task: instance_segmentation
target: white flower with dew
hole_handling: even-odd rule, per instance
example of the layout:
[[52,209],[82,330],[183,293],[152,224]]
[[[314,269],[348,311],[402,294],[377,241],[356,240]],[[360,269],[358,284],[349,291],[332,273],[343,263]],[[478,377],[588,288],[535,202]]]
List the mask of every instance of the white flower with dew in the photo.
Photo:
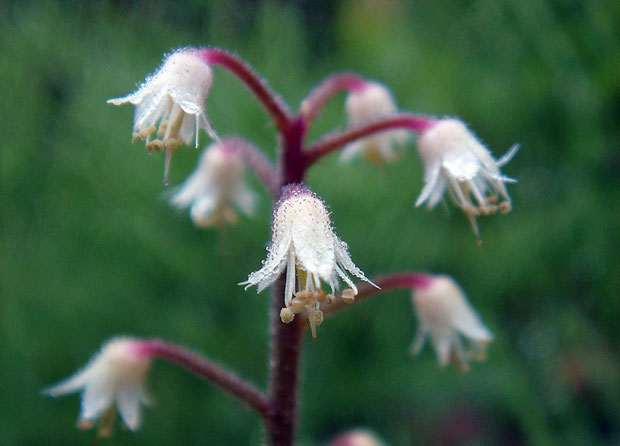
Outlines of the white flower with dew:
[[82,369],[64,381],[44,390],[43,393],[54,397],[77,392],[81,392],[81,409],[78,422],[78,428],[91,428],[97,419],[101,420],[99,433],[104,436],[109,435],[112,429],[114,417],[110,411],[115,404],[122,419],[126,426],[133,431],[140,427],[141,417],[141,405],[147,403],[145,388],[146,377],[150,367],[151,361],[149,356],[140,351],[139,342],[130,338],[116,338],[104,344],[100,352]]
[[467,364],[470,354],[466,353],[461,337],[466,338],[471,345],[473,351],[478,359],[483,359],[485,346],[494,338],[489,329],[483,324],[461,289],[453,279],[447,276],[430,276],[428,284],[413,289],[413,304],[419,323],[417,333],[411,347],[412,354],[417,354],[421,351],[429,335],[439,361],[444,367],[451,360],[463,368],[467,368]]
[[[271,284],[286,270],[286,280],[284,302],[285,306],[281,313],[282,322],[291,322],[296,314],[306,310],[314,338],[316,339],[315,326],[322,322],[322,313],[319,309],[322,301],[331,302],[339,285],[338,276],[350,287],[342,292],[344,298],[350,302],[357,293],[357,288],[346,272],[372,284],[350,258],[347,245],[337,237],[332,228],[328,212],[322,200],[303,184],[292,184],[285,187],[279,200],[275,207],[272,223],[272,241],[262,268],[250,274],[247,281],[239,284],[248,287],[256,285],[259,293]],[[321,287],[322,280],[330,287],[331,293],[326,296]],[[297,273],[299,286],[295,286]]]
[[218,226],[235,222],[237,217],[232,205],[247,216],[253,215],[256,207],[257,196],[247,185],[243,177],[245,164],[235,149],[233,144],[227,144],[223,142],[214,142],[203,151],[196,169],[185,181],[171,198],[170,203],[180,208],[189,208],[191,218],[196,225],[201,227]]
[[476,216],[494,214],[498,209],[502,213],[510,212],[512,205],[505,184],[517,181],[501,174],[500,168],[509,162],[519,149],[518,145],[512,146],[506,154],[496,161],[490,152],[473,134],[464,123],[457,119],[446,118],[438,121],[426,131],[422,132],[418,140],[418,149],[425,168],[424,178],[425,184],[416,202],[417,207],[427,202],[429,208],[433,208],[442,198],[447,188],[455,204],[463,210],[468,217],[479,241],[480,237],[476,221]]
[[[367,82],[349,93],[346,100],[345,107],[350,124],[357,125],[376,117],[393,114],[397,109],[394,99],[388,89],[382,84],[371,82]],[[406,142],[408,135],[407,131],[401,129],[386,131],[363,138],[346,146],[341,153],[340,160],[347,162],[360,154],[373,162],[379,164],[396,160],[397,156],[394,150],[394,145],[401,145]]]
[[196,50],[188,48],[178,50],[165,56],[162,64],[155,73],[147,77],[136,91],[124,97],[111,99],[106,102],[116,105],[130,103],[136,106],[132,142],[139,138],[145,141],[147,150],[152,151],[166,150],[166,159],[164,169],[164,182],[167,182],[170,160],[175,149],[182,145],[194,145],[197,149],[199,140],[199,132],[202,127],[212,138],[218,139],[206,116],[205,102],[213,81],[213,73],[211,67],[200,58]]

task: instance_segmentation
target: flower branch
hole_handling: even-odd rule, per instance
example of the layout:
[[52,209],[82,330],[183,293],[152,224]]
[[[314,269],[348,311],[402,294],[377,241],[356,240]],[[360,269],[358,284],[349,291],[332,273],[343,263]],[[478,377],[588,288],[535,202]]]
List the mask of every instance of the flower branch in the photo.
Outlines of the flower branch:
[[349,127],[343,131],[332,133],[327,135],[308,147],[306,153],[306,162],[309,167],[321,158],[333,152],[338,150],[347,144],[366,137],[393,129],[404,129],[412,131],[420,132],[424,131],[430,127],[436,122],[436,118],[417,115],[409,113],[397,113],[374,119],[362,124]]
[[220,48],[202,48],[199,53],[200,57],[209,65],[217,65],[227,70],[237,77],[254,95],[281,131],[287,128],[290,118],[290,114],[287,107],[277,94],[272,91],[264,80],[259,76],[240,58]]
[[264,394],[253,386],[221,366],[198,354],[187,350],[182,347],[159,340],[141,340],[138,347],[144,355],[165,359],[176,364],[209,381],[218,387],[234,396],[256,411],[262,418],[267,418],[270,404]]
[[[324,305],[322,309],[324,317],[328,318],[343,310],[348,308],[355,304],[368,299],[386,291],[397,289],[406,289],[410,290],[428,286],[432,280],[432,276],[423,273],[405,272],[389,274],[374,277],[370,280],[380,288],[373,286],[369,283],[361,282],[357,285],[358,293],[353,301],[340,298],[335,300],[332,304]],[[305,328],[310,327],[307,323]]]
[[361,76],[351,73],[340,73],[328,77],[312,90],[306,98],[302,102],[298,113],[305,117],[307,128],[310,128],[314,120],[320,113],[327,102],[337,94],[344,91],[353,91],[361,89],[368,83]]

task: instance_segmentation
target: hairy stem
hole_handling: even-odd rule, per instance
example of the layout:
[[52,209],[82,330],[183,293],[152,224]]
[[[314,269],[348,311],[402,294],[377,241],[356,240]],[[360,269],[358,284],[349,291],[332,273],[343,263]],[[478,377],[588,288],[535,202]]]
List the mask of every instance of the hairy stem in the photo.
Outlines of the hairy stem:
[[354,91],[363,89],[367,85],[367,81],[355,74],[351,73],[340,73],[331,76],[322,81],[319,85],[314,88],[310,93],[302,102],[300,108],[300,114],[304,114],[308,129],[315,119],[320,113],[327,102],[337,94],[343,91]]
[[281,276],[274,285],[270,315],[271,325],[270,381],[269,386],[270,414],[268,420],[268,434],[270,444],[274,446],[288,446],[293,444],[296,428],[299,369],[303,331],[301,318],[297,318],[285,325],[280,319],[280,311],[283,305],[283,300],[285,284],[285,276]]
[[238,78],[254,95],[275,123],[279,130],[283,130],[287,128],[290,118],[288,109],[279,96],[272,91],[264,80],[252,70],[247,63],[237,56],[219,48],[201,48],[199,53],[203,60],[210,65],[217,65],[226,69]]
[[343,147],[344,145],[371,135],[394,129],[405,129],[413,131],[421,132],[427,129],[435,123],[437,119],[430,117],[425,117],[409,113],[397,113],[390,115],[377,118],[362,124],[352,126],[341,132],[329,134],[320,139],[308,148],[306,154],[306,160],[307,166],[312,165],[321,158]]
[[282,135],[281,146],[280,163],[281,173],[280,171],[281,186],[291,183],[298,183],[302,181],[306,170],[306,164],[305,155],[302,146],[306,128],[306,123],[305,118],[301,115],[299,115],[290,121],[290,125]]
[[199,376],[209,381],[221,389],[231,394],[256,411],[262,418],[267,419],[269,412],[269,402],[265,395],[253,386],[219,365],[200,355],[173,344],[160,340],[141,340],[140,347],[141,352],[149,356],[165,359],[181,366]]

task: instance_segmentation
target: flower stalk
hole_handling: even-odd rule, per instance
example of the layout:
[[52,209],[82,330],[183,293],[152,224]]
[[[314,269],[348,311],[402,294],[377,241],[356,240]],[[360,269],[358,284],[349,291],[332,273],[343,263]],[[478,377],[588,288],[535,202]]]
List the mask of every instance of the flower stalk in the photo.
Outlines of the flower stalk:
[[353,73],[340,73],[328,77],[317,86],[310,93],[302,102],[298,113],[304,116],[308,129],[320,113],[327,102],[340,92],[358,90],[363,88],[368,82],[361,77]]
[[290,114],[287,107],[281,99],[272,91],[263,78],[256,74],[249,65],[240,58],[222,49],[213,47],[211,48],[204,48],[200,50],[199,55],[208,65],[217,65],[227,70],[238,78],[254,95],[270,117],[271,117],[279,130],[284,131],[288,126],[290,119]]
[[409,113],[396,113],[389,116],[381,117],[372,120],[363,124],[351,126],[343,131],[329,134],[323,137],[306,149],[306,162],[309,167],[321,158],[330,154],[340,149],[347,144],[366,137],[386,131],[396,129],[406,129],[412,131],[421,132],[429,128],[436,122],[435,118],[422,116]]
[[258,413],[262,418],[266,419],[270,411],[269,402],[263,393],[225,368],[194,352],[189,351],[179,346],[160,340],[144,340],[140,342],[139,349],[145,354],[152,357],[156,357],[170,361],[184,368],[201,377],[234,396]]

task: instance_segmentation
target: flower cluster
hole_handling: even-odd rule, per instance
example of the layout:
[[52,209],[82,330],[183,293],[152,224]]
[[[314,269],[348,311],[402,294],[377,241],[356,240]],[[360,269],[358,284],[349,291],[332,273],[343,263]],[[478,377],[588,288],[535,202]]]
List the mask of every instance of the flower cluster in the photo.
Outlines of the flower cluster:
[[[287,348],[273,349],[270,362],[276,370],[273,376],[293,388],[279,389],[269,396],[202,357],[158,341],[150,344],[130,338],[117,338],[107,343],[83,370],[45,391],[51,397],[81,391],[80,427],[90,427],[99,419],[101,435],[110,433],[115,411],[132,431],[139,427],[142,404],[146,404],[145,384],[152,356],[168,359],[216,383],[260,412],[269,428],[290,429],[289,441],[271,438],[274,445],[292,443],[294,406],[295,392],[297,355],[287,358],[283,352],[299,347],[303,325],[299,319],[287,327],[280,324],[293,322],[297,314],[304,313],[316,341],[316,326],[344,306],[375,294],[380,290],[352,261],[347,245],[335,234],[325,202],[303,183],[308,168],[321,157],[341,148],[341,162],[360,155],[378,163],[396,160],[394,146],[405,142],[409,131],[419,132],[417,144],[424,167],[424,186],[415,204],[433,208],[448,191],[456,205],[467,215],[479,240],[476,216],[510,212],[512,204],[505,184],[516,181],[503,175],[499,169],[511,160],[519,147],[514,145],[502,158],[496,160],[460,119],[439,119],[397,112],[396,104],[387,87],[349,73],[325,80],[303,103],[298,116],[292,116],[276,94],[241,59],[217,48],[184,48],[166,55],[160,68],[145,80],[133,94],[107,101],[116,105],[130,103],[136,106],[132,138],[145,140],[147,151],[165,151],[164,180],[166,184],[172,155],[179,146],[193,144],[197,149],[201,128],[215,140],[202,153],[197,168],[171,196],[171,205],[188,209],[193,222],[200,227],[220,226],[237,220],[236,210],[248,216],[255,213],[257,197],[244,181],[245,169],[252,171],[274,199],[270,242],[263,265],[239,285],[256,288],[259,294],[284,274],[283,283],[283,306],[273,325],[278,346],[288,342]],[[410,350],[419,354],[429,337],[441,365],[452,362],[465,369],[471,356],[480,360],[493,337],[469,303],[463,291],[451,277],[406,273],[383,276],[376,280],[382,287],[412,289],[412,302],[420,325]],[[272,118],[278,130],[279,164],[275,165],[257,148],[239,137],[218,138],[207,118],[204,105],[213,82],[212,64],[224,67],[241,79]],[[310,124],[330,97],[344,90],[349,91],[345,106],[351,128],[319,139],[314,145],[304,145]],[[334,440],[333,444],[381,445],[380,440],[366,432],[352,431]],[[348,286],[337,296],[340,279]],[[351,276],[362,281],[356,285]]]

